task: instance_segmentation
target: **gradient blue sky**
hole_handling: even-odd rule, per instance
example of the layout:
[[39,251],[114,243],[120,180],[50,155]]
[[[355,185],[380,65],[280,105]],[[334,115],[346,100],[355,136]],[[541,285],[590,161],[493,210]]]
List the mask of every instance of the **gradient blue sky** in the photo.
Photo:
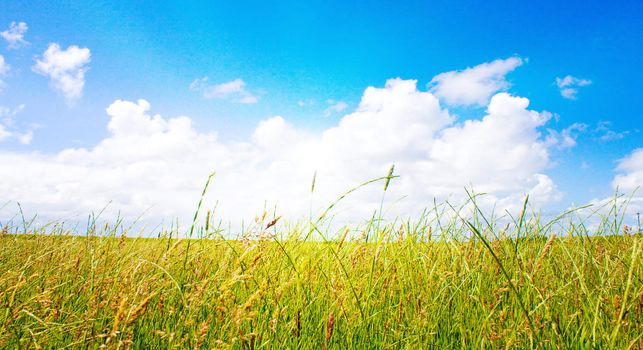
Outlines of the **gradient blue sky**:
[[[0,31],[7,30],[13,21],[29,25],[24,37],[29,44],[13,50],[0,40],[0,53],[11,69],[4,75],[0,106],[11,109],[24,104],[11,127],[17,133],[33,129],[33,139],[27,145],[10,138],[0,143],[0,152],[13,155],[38,154],[51,155],[69,148],[91,148],[109,136],[106,108],[117,99],[133,101],[145,98],[162,117],[189,116],[196,131],[217,131],[220,142],[242,142],[250,138],[258,122],[279,114],[298,128],[318,133],[337,124],[342,117],[356,109],[367,87],[382,87],[389,78],[416,79],[418,89],[424,91],[433,77],[443,72],[457,71],[495,60],[519,57],[524,64],[505,75],[509,94],[529,98],[531,110],[552,112],[556,116],[540,130],[545,138],[548,129],[561,131],[575,123],[586,124],[584,131],[576,133],[576,146],[551,150],[544,172],[553,180],[563,197],[550,205],[560,207],[610,196],[617,162],[643,146],[641,128],[643,101],[640,85],[643,80],[643,1],[550,1],[528,2],[381,1],[231,2],[170,2],[148,1],[127,2],[79,1],[2,1],[0,16]],[[58,43],[63,50],[72,45],[91,50],[81,97],[70,103],[51,85],[48,78],[34,72],[32,67],[51,43]],[[195,79],[206,76],[212,85],[242,79],[258,103],[249,104],[237,103],[232,99],[207,99],[188,87]],[[592,83],[578,88],[575,100],[564,98],[555,80],[569,75]],[[486,106],[449,106],[449,111],[461,121],[484,117]],[[348,107],[340,112],[324,112],[330,105],[329,100],[345,102]],[[6,200],[31,200],[37,210],[37,200],[14,194]],[[600,140],[610,129],[614,139]]]

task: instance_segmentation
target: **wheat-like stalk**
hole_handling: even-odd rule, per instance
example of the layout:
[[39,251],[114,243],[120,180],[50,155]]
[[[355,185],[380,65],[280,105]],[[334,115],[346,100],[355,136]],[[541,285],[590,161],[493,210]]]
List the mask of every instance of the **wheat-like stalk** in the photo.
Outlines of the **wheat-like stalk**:
[[549,238],[546,243],[543,247],[534,265],[534,267],[532,271],[532,277],[536,275],[542,264],[542,262],[545,258],[553,246],[553,244],[556,238],[556,234],[552,234]]

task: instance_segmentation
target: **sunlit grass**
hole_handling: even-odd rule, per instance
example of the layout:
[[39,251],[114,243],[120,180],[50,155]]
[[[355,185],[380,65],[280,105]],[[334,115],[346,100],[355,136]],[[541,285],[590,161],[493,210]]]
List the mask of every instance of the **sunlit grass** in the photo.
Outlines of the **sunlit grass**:
[[0,348],[226,348],[247,349],[274,348],[309,349],[332,348],[633,348],[643,348],[643,236],[622,224],[619,215],[606,215],[589,229],[580,215],[571,211],[547,223],[523,209],[522,216],[505,222],[482,215],[472,196],[468,205],[456,208],[446,204],[427,212],[415,221],[380,223],[377,216],[358,228],[343,228],[335,232],[321,229],[328,210],[315,219],[291,225],[265,214],[235,240],[211,222],[189,229],[197,239],[181,239],[179,232],[164,232],[157,238],[126,238],[121,225],[89,226],[85,232],[70,233],[47,228],[19,234],[20,226],[6,228],[0,239]]

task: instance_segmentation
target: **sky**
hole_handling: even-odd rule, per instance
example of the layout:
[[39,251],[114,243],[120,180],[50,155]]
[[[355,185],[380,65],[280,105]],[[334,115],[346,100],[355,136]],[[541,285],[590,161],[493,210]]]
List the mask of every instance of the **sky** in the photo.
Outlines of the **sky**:
[[[627,214],[630,221],[643,207],[643,194],[635,191],[643,183],[642,98],[639,82],[643,81],[643,2],[637,1],[500,2],[406,1],[212,2],[2,1],[0,15],[0,223],[15,220],[18,210],[46,219],[72,221],[104,209],[105,215],[159,222],[189,222],[208,174],[217,171],[204,203],[226,222],[247,219],[277,205],[279,214],[296,219],[316,212],[353,186],[385,174],[394,163],[396,176],[385,196],[389,216],[414,216],[437,201],[463,199],[466,186],[485,193],[484,204],[499,211],[516,211],[528,193],[533,208],[550,213],[586,203],[601,203],[618,191],[633,196]],[[379,206],[384,194],[380,183],[354,193],[338,217],[368,218]],[[317,185],[311,194],[313,175]]]

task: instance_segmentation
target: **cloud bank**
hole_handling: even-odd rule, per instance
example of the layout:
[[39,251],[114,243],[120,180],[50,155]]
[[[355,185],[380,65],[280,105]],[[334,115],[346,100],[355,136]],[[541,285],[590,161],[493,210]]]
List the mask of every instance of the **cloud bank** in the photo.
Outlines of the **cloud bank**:
[[[550,177],[546,175],[551,147],[540,130],[551,118],[551,113],[529,110],[529,100],[502,92],[492,96],[481,119],[460,121],[440,104],[439,98],[431,92],[418,90],[416,80],[389,79],[383,87],[367,87],[354,111],[342,117],[336,125],[321,131],[302,130],[279,115],[259,122],[250,139],[243,142],[221,142],[215,132],[199,132],[187,116],[169,118],[150,113],[152,106],[145,100],[132,101],[116,100],[107,108],[109,136],[91,148],[70,148],[54,154],[0,152],[0,162],[13,167],[0,167],[0,197],[6,200],[19,201],[26,210],[51,218],[72,218],[102,209],[108,202],[112,211],[131,219],[145,212],[146,222],[163,221],[168,225],[174,217],[188,223],[198,201],[203,183],[210,172],[216,169],[217,173],[204,205],[211,208],[218,199],[216,218],[237,222],[263,212],[264,204],[277,205],[279,213],[291,218],[306,217],[311,207],[315,211],[330,203],[346,190],[364,181],[385,175],[392,163],[401,177],[393,181],[387,193],[389,213],[393,215],[414,215],[437,200],[462,196],[466,185],[473,185],[476,191],[489,193],[484,199],[489,205],[496,204],[498,210],[519,208],[525,194],[530,194],[532,203],[538,206],[558,200],[561,196]],[[375,184],[354,193],[336,215],[349,221],[370,217],[382,197],[382,184]],[[311,178],[317,172],[315,193],[310,192]]]

